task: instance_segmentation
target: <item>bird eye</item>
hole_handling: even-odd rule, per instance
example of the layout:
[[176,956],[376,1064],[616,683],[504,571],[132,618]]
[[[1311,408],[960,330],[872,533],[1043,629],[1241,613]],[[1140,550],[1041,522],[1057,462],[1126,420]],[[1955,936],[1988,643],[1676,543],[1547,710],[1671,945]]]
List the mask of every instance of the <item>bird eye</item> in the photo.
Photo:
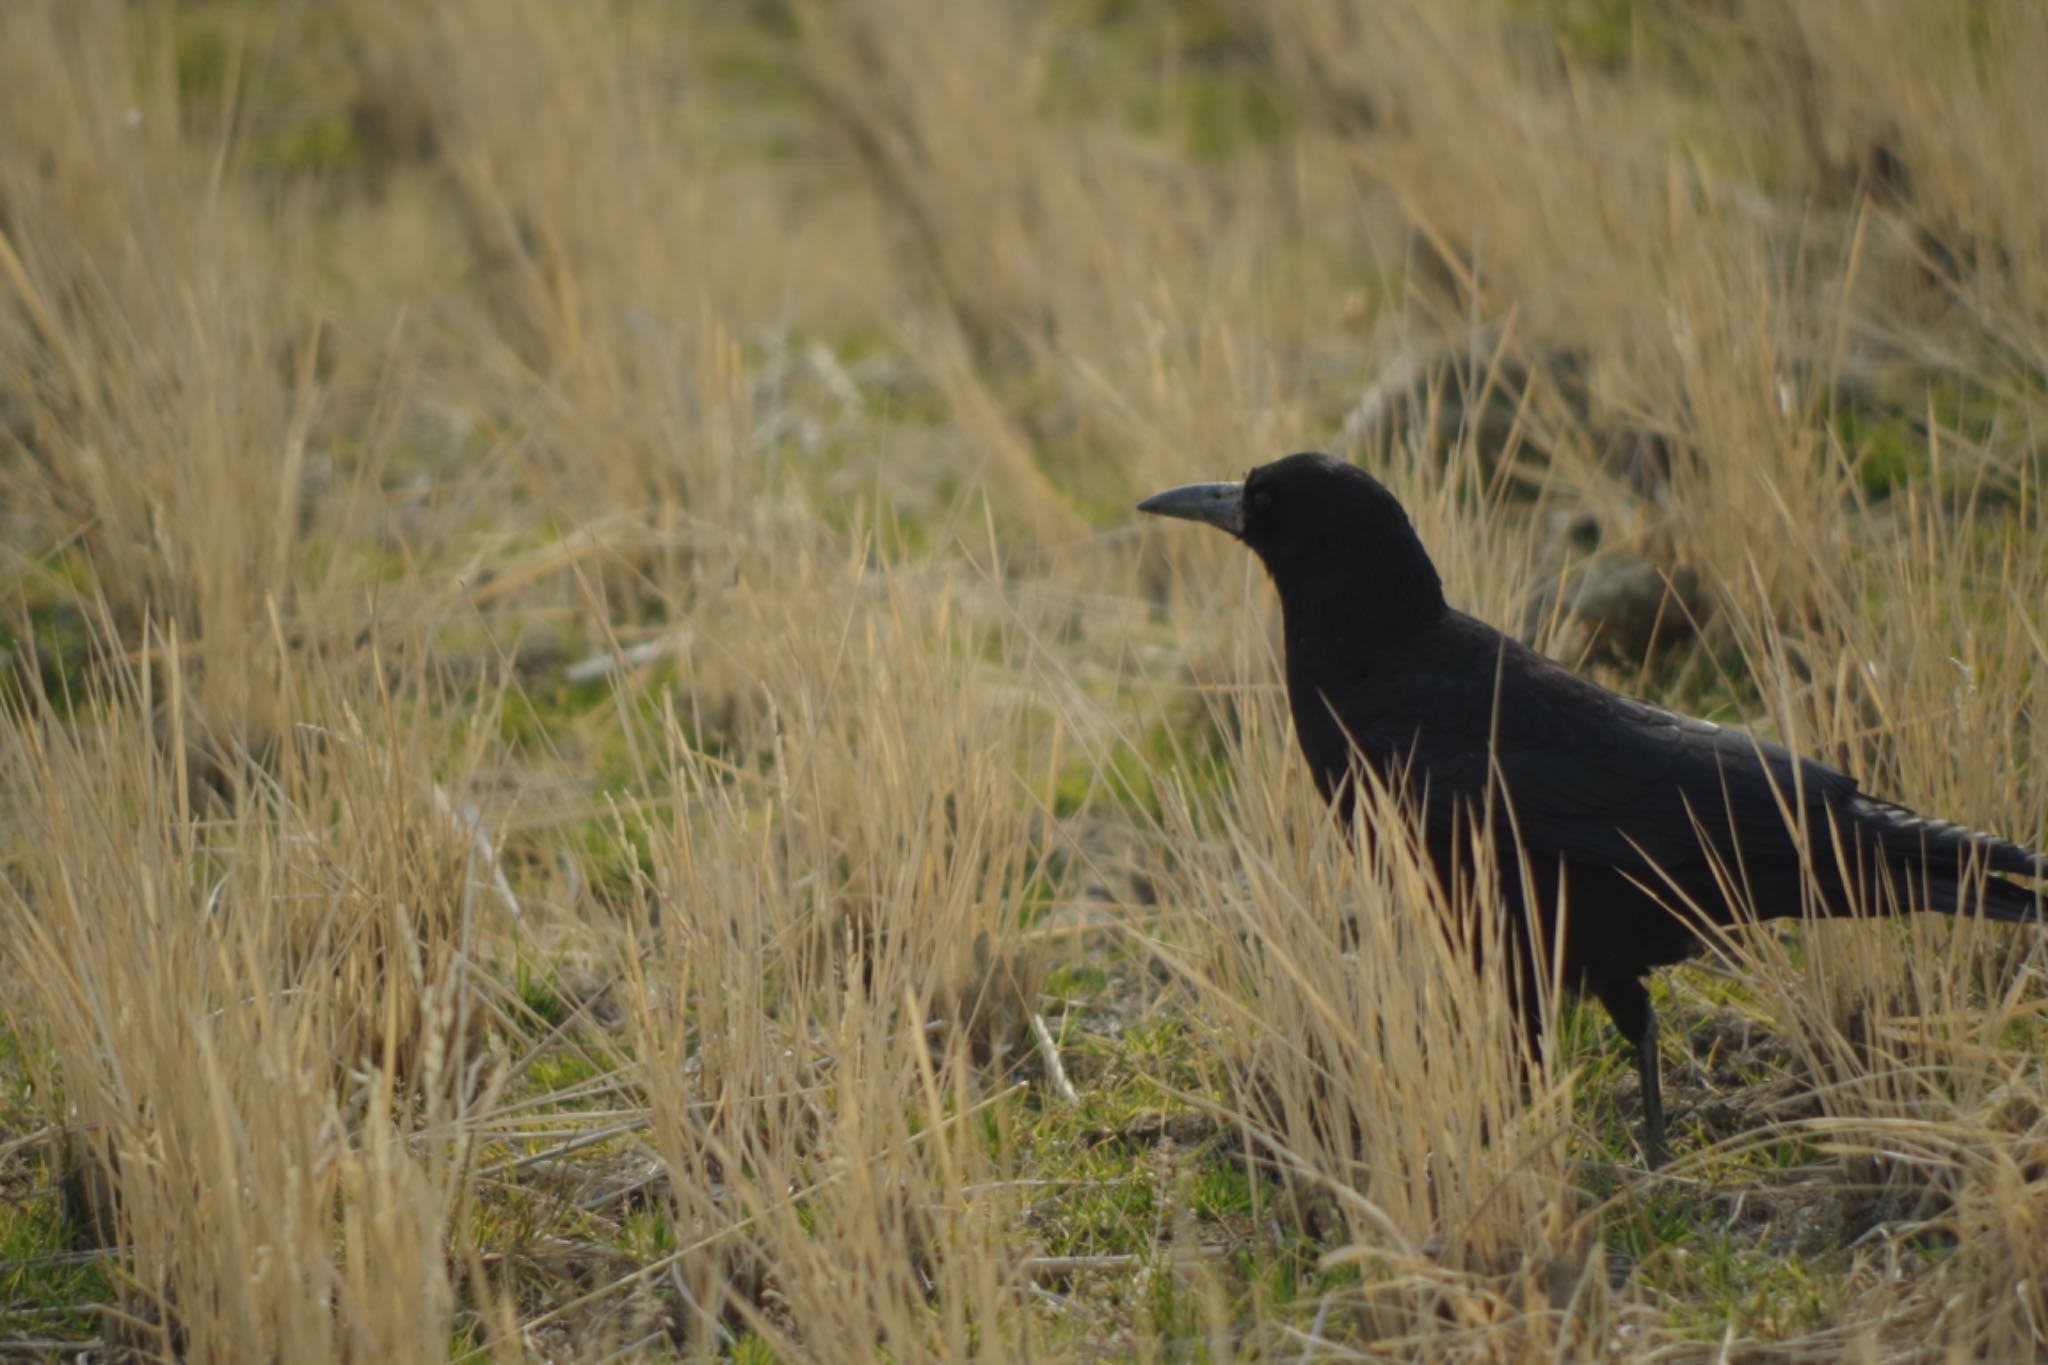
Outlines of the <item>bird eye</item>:
[[1269,489],[1257,488],[1251,491],[1248,499],[1251,510],[1256,513],[1265,513],[1271,509],[1273,501],[1273,496]]

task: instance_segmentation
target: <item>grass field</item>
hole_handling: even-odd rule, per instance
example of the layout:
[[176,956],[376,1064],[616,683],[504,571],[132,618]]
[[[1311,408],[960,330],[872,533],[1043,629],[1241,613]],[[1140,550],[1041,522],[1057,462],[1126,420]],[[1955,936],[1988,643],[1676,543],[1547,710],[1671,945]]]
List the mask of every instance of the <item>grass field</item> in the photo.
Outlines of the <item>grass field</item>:
[[[2039,844],[2048,829],[2048,17],[2036,0],[1295,0],[792,0],[574,5],[531,0],[10,0],[0,29],[0,1356],[271,1361],[470,1359],[2014,1359],[2048,1352],[2048,953],[2039,934],[1938,921],[1802,925],[1742,935],[1658,983],[1676,1161],[1642,1169],[1634,1077],[1600,1010],[1571,1007],[1526,1081],[1499,992],[1475,980],[1408,851],[1357,852],[1322,815],[1287,726],[1270,587],[1227,537],[1136,517],[1138,497],[1308,447],[1354,456],[1403,495],[1458,605],[1530,636],[1612,686],[1779,737],[1918,807]],[[1653,632],[1585,583],[1649,584]]]

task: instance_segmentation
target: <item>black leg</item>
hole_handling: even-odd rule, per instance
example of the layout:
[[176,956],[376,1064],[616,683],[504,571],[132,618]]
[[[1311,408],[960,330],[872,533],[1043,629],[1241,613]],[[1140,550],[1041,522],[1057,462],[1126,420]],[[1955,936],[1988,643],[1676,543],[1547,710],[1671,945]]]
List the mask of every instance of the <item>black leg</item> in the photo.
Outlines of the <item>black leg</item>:
[[1638,978],[1630,977],[1602,982],[1595,990],[1623,1036],[1633,1045],[1643,1104],[1643,1145],[1646,1163],[1653,1170],[1666,1160],[1664,1111],[1661,1094],[1660,1061],[1657,1047],[1658,1027],[1647,989]]
[[1646,1164],[1651,1170],[1661,1166],[1667,1159],[1664,1108],[1661,1093],[1661,1068],[1657,1044],[1658,1030],[1656,1017],[1645,1001],[1645,1029],[1635,1041],[1636,1057],[1644,1108],[1644,1144]]

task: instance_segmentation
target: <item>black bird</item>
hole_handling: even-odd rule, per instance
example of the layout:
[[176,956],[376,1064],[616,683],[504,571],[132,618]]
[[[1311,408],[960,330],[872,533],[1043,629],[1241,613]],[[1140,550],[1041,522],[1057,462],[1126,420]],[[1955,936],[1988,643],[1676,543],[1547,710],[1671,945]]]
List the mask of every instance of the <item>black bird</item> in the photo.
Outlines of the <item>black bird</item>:
[[[1242,483],[1197,483],[1140,502],[1139,510],[1214,524],[1243,540],[1265,563],[1282,601],[1288,695],[1298,739],[1321,792],[1349,822],[1356,764],[1413,800],[1432,859],[1446,884],[1469,859],[1470,832],[1485,820],[1500,849],[1519,851],[1531,877],[1526,898],[1516,858],[1499,858],[1507,905],[1529,907],[1517,930],[1553,944],[1561,886],[1567,911],[1560,966],[1568,988],[1597,996],[1634,1049],[1643,1098],[1645,1158],[1661,1162],[1665,1137],[1654,1016],[1642,977],[1695,951],[1700,919],[1726,925],[1739,918],[1729,888],[1761,918],[1901,909],[1964,912],[2010,922],[2041,920],[2044,895],[1989,874],[2048,878],[2048,859],[2028,849],[1861,793],[1853,777],[1766,740],[1610,693],[1446,603],[1438,574],[1397,499],[1361,468],[1312,452],[1255,468]],[[1520,938],[1515,983],[1530,1041],[1538,1022],[1530,942]]]

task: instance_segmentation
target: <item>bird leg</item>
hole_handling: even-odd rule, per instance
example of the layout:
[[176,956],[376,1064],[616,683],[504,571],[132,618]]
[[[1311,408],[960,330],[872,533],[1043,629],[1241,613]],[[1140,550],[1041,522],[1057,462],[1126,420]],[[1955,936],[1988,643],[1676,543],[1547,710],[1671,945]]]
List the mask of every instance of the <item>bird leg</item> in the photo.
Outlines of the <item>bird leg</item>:
[[1661,1092],[1660,1059],[1657,1046],[1658,1028],[1654,1012],[1645,1006],[1645,1030],[1635,1039],[1636,1059],[1644,1110],[1643,1142],[1647,1166],[1652,1170],[1660,1166],[1668,1159],[1665,1135],[1665,1115]]
[[1628,977],[1601,982],[1595,991],[1622,1034],[1633,1045],[1643,1107],[1642,1145],[1647,1166],[1654,1170],[1666,1161],[1664,1108],[1661,1095],[1660,1060],[1657,1046],[1658,1026],[1647,988],[1638,978]]

